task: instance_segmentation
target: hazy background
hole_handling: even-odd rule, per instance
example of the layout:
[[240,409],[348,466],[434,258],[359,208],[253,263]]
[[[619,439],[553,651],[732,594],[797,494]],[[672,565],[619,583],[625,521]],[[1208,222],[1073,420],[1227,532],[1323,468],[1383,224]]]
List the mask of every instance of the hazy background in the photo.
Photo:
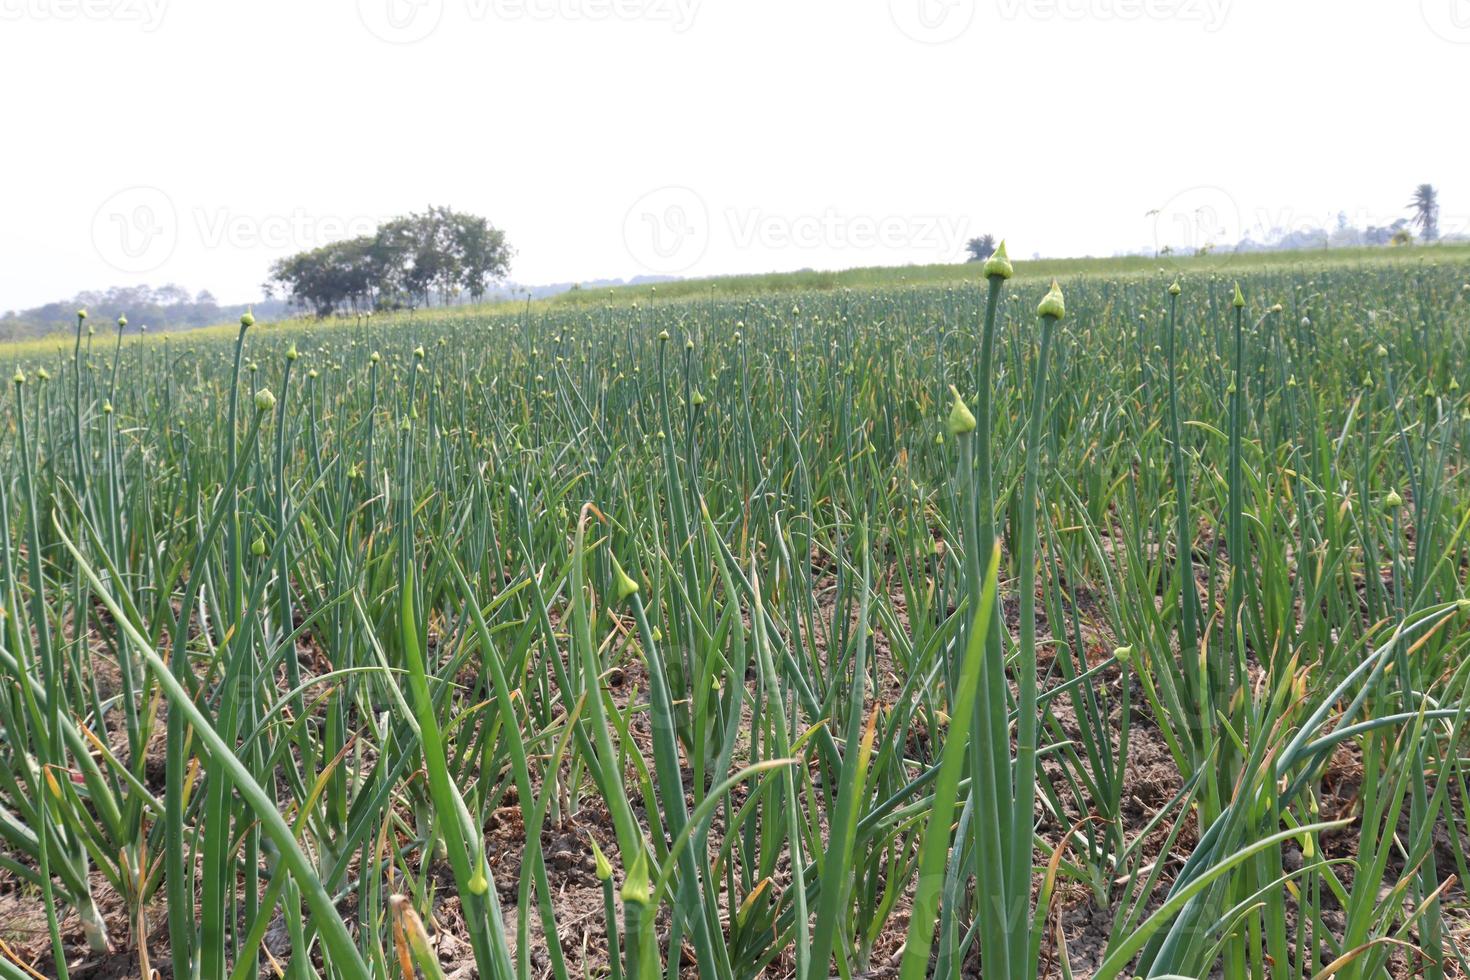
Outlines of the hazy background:
[[371,0],[216,2],[209,0],[0,0],[0,133],[5,161],[0,189],[0,312],[116,285],[177,283],[228,303],[255,300],[272,260],[373,228],[378,220],[438,203],[490,218],[517,250],[511,276],[519,283],[963,261],[965,239],[986,232],[1009,238],[1013,256],[1106,255],[1268,237],[1274,229],[1382,225],[1400,218],[1417,183],[1440,188],[1442,234],[1466,232],[1470,187],[1461,99],[1470,49],[1470,0],[1054,0]]

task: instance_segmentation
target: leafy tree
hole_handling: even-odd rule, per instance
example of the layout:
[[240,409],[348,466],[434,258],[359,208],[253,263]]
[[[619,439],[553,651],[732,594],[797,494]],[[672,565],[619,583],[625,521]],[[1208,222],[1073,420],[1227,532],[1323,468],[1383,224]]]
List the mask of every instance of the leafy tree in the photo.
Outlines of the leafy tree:
[[1413,213],[1411,221],[1419,230],[1422,240],[1429,242],[1437,240],[1439,236],[1438,225],[1439,212],[1438,193],[1433,184],[1425,183],[1417,187],[1408,206]]
[[997,246],[995,237],[990,234],[986,234],[970,239],[967,243],[966,248],[969,254],[968,261],[973,262],[983,261],[993,254]]
[[[85,307],[100,331],[124,314],[128,318],[130,330],[171,331],[228,322],[244,312],[246,306],[223,306],[207,289],[194,293],[174,283],[155,287],[147,285],[113,287],[108,289],[83,291],[70,298],[28,309],[11,311],[0,317],[0,340],[31,337],[75,329],[75,310]],[[255,304],[255,312],[261,317],[276,317],[286,312],[285,303],[269,301]]]
[[482,298],[492,284],[507,276],[512,252],[503,232],[491,226],[485,218],[432,206],[425,211],[395,218],[382,225],[374,235],[338,242],[279,260],[271,268],[271,285],[280,285],[295,305],[323,317],[339,310],[414,308],[431,304],[435,294],[446,305],[466,291],[474,301]]
[[504,232],[494,228],[484,218],[466,214],[454,214],[452,218],[452,238],[460,263],[460,281],[473,300],[479,302],[491,284],[504,278],[508,273],[512,252],[506,241]]

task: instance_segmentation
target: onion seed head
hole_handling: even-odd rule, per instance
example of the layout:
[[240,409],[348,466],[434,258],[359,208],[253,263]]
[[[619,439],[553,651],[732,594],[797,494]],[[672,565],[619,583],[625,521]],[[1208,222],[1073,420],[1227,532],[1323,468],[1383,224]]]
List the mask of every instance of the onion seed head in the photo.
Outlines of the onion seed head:
[[641,849],[636,856],[628,873],[621,891],[621,897],[625,903],[634,903],[640,905],[647,905],[651,899],[651,892],[646,857]]
[[621,602],[638,592],[640,587],[636,580],[628,575],[615,556],[612,557],[617,600]]
[[1039,316],[1045,317],[1049,316],[1056,320],[1062,320],[1065,315],[1065,303],[1063,295],[1056,280],[1054,279],[1049,290],[1040,303],[1037,310]]
[[995,250],[985,261],[982,270],[986,278],[1010,279],[1014,274],[1014,268],[1008,257],[1006,244],[1003,239],[997,246]]
[[975,430],[977,423],[975,417],[965,403],[955,386],[951,384],[950,389],[953,396],[953,401],[947,424],[951,434],[958,435],[970,433]]
[[612,876],[613,870],[611,864],[598,845],[595,838],[589,837],[589,842],[593,852],[596,876],[601,881],[608,881]]

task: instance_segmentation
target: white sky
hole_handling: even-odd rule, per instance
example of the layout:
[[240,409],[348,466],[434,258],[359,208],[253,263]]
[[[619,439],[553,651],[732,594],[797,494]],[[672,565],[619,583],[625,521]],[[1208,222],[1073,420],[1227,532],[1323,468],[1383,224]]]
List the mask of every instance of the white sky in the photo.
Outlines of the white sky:
[[253,300],[273,258],[371,228],[376,220],[437,203],[484,215],[507,232],[518,253],[511,276],[526,283],[666,273],[695,275],[959,260],[967,237],[987,231],[1009,238],[1013,256],[1098,254],[1239,238],[1259,225],[1324,226],[1342,209],[1356,225],[1391,223],[1420,181],[1439,185],[1446,233],[1470,226],[1469,130],[1460,111],[1470,59],[1470,0],[230,0],[0,0],[0,312],[115,284],[175,282],[232,301]]

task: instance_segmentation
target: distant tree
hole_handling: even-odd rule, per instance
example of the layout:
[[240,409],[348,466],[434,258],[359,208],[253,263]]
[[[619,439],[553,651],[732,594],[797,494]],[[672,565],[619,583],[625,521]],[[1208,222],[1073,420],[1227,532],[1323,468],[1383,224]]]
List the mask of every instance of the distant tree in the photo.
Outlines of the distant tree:
[[[159,331],[186,329],[227,321],[243,312],[246,306],[222,307],[209,291],[193,292],[175,284],[153,287],[145,284],[136,286],[120,286],[102,290],[82,291],[71,298],[28,309],[13,311],[0,318],[0,337],[35,336],[75,327],[75,310],[85,307],[99,326],[115,322],[119,316],[126,315],[133,329],[147,327]],[[258,316],[275,316],[285,311],[283,303],[255,304]]]
[[985,234],[969,240],[966,245],[969,256],[967,261],[972,262],[984,261],[993,254],[997,246],[995,238],[992,234]]
[[192,297],[189,291],[178,285],[170,283],[150,291],[145,285],[138,288],[141,300],[145,294],[148,299],[161,305],[176,305],[189,303]]
[[451,212],[452,241],[459,260],[461,283],[474,301],[478,302],[485,294],[490,285],[503,279],[508,273],[512,251],[507,243],[504,232],[494,228],[482,217]]
[[1399,218],[1394,221],[1392,225],[1384,227],[1378,226],[1369,226],[1363,234],[1364,245],[1379,246],[1393,244],[1396,240],[1406,237],[1412,240],[1412,234],[1407,231],[1409,220],[1405,218]]
[[1417,187],[1408,206],[1412,213],[1412,224],[1419,229],[1422,240],[1429,242],[1437,240],[1439,236],[1438,226],[1439,208],[1437,191],[1432,184],[1424,183]]
[[271,282],[280,286],[294,305],[324,317],[338,310],[414,308],[430,304],[436,294],[445,305],[465,291],[475,300],[483,298],[490,286],[507,276],[512,252],[503,232],[491,226],[486,219],[443,207],[431,207],[424,212],[395,218],[382,225],[375,234],[331,244],[279,260],[271,267]]

